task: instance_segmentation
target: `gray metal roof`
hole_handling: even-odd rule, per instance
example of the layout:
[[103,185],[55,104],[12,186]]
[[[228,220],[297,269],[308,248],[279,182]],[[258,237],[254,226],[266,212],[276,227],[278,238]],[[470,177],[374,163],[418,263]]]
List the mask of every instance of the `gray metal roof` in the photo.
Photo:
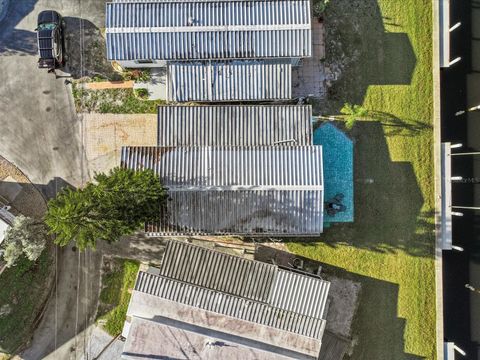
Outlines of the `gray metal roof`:
[[279,269],[275,274],[272,287],[268,301],[270,305],[280,308],[316,318],[323,318],[327,300],[330,283],[316,278],[298,274],[293,272]]
[[292,98],[291,88],[292,66],[289,60],[268,61],[264,60],[255,61],[247,60],[235,60],[237,61],[204,62],[177,62],[168,64],[168,84],[167,97],[170,101],[179,102],[195,101],[200,102],[214,101],[215,102],[238,101],[288,100]]
[[239,235],[284,236],[293,235],[302,236],[319,235],[323,230],[323,191],[179,191],[170,193],[166,211],[158,222],[146,225],[146,231],[149,236],[200,235]]
[[277,269],[274,265],[262,262],[254,261],[208,249],[203,247],[191,245],[178,241],[168,241],[164,255],[160,272],[163,276],[207,288],[254,300],[266,302],[269,296],[274,276]]
[[277,146],[233,147],[228,146],[208,147],[126,147],[122,147],[122,163],[129,168],[136,169],[150,168],[155,171],[169,191],[248,190],[263,191],[267,190],[306,191],[323,191],[322,156],[322,147],[318,145],[299,146],[291,145],[279,145]]
[[137,170],[146,168],[154,170],[159,176],[163,184],[168,187],[170,200],[167,204],[166,213],[161,215],[158,223],[148,224],[147,231],[151,236],[202,234],[216,234],[307,235],[319,235],[323,229],[323,191],[322,152],[320,146],[282,146],[264,147],[122,147],[122,166]]
[[330,283],[319,278],[281,269],[274,265],[263,262],[251,260],[180,241],[168,241],[163,257],[160,275],[198,286],[227,293],[249,299],[264,302],[275,307],[315,318],[323,318],[329,289]]
[[310,57],[312,52],[310,0],[249,0],[245,1],[160,1],[150,2],[138,1],[106,3],[106,32],[107,56],[109,60],[182,60],[219,59],[285,57]]
[[165,277],[144,272],[139,272],[135,288],[138,291],[190,306],[251,322],[272,327],[291,332],[304,336],[315,338],[321,340],[325,325],[325,320],[311,317],[277,308],[265,303],[247,299],[194,285]]
[[225,146],[278,145],[288,143],[298,145],[311,145],[312,126],[311,128],[312,108],[308,105],[225,105],[209,106],[160,106],[158,110],[158,146]]

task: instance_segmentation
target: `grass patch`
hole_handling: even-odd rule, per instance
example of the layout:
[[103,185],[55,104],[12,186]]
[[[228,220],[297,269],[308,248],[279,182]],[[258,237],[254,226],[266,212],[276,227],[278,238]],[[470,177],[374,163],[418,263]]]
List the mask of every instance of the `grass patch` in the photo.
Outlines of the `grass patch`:
[[27,343],[31,336],[35,325],[35,321],[47,299],[50,291],[50,284],[52,279],[53,254],[48,246],[36,262],[32,262],[23,256],[20,258],[15,266],[6,269],[0,276],[0,313],[4,313],[0,317],[0,352],[12,354]]
[[290,250],[299,254],[345,270],[363,280],[359,307],[353,328],[353,337],[357,340],[352,359],[434,359],[436,355],[435,319],[434,214],[433,132],[432,128],[433,106],[432,51],[432,14],[431,2],[420,0],[336,0],[330,2],[325,15],[327,38],[326,64],[332,69],[341,69],[341,75],[329,90],[328,102],[320,103],[316,111],[336,115],[345,103],[360,104],[368,110],[369,121],[358,121],[353,128],[350,135],[355,139],[355,223],[335,226],[325,231],[320,242],[306,244],[292,242],[288,244]]
[[134,89],[111,89],[99,90],[81,89],[78,83],[72,83],[72,90],[77,112],[86,112],[122,114],[149,113],[156,113],[159,105],[165,104],[164,100],[145,100],[141,99],[135,95]]
[[104,274],[102,278],[102,290],[100,295],[99,314],[98,319],[105,321],[103,327],[110,335],[115,336],[121,333],[126,318],[126,314],[131,295],[131,290],[134,286],[137,273],[139,269],[139,262],[131,260],[114,258],[105,263]]

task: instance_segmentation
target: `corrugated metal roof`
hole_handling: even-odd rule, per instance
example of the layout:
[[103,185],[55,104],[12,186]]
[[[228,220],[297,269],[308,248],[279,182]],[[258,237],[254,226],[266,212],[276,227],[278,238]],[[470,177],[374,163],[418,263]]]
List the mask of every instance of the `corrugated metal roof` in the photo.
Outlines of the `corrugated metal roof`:
[[168,100],[177,102],[200,101],[248,101],[271,100],[282,100],[291,99],[291,78],[292,66],[290,61],[281,60],[275,61],[250,61],[207,62],[177,62],[168,64]]
[[251,260],[180,241],[168,241],[163,255],[160,275],[180,281],[250,299],[265,302],[275,307],[294,312],[310,317],[323,318],[329,289],[330,283],[319,278],[281,269],[274,265],[263,262]]
[[330,283],[308,276],[299,274],[289,271],[279,269],[276,273],[272,288],[268,302],[273,306],[305,315],[317,318],[323,318],[327,300],[327,296],[329,291]]
[[160,276],[151,274],[144,272],[139,272],[134,290],[156,296],[197,308],[275,328],[305,336],[321,340],[325,326],[325,320],[311,317],[277,308],[265,303],[246,299],[228,294]]
[[209,106],[160,106],[158,110],[158,146],[226,146],[280,145],[291,140],[290,144],[301,145],[311,145],[312,126],[311,128],[312,109],[310,105],[227,105]]
[[288,0],[252,1],[165,1],[145,2],[141,1],[106,3],[106,28],[107,56],[109,60],[186,60],[209,59],[259,58],[274,57],[308,57],[312,54],[310,0]]
[[147,225],[147,231],[152,235],[191,234],[208,234],[317,235],[323,231],[323,186],[321,146],[276,146],[272,147],[181,147],[177,148],[155,147],[122,147],[122,166],[134,169],[153,169],[169,189],[170,200],[167,204],[166,214],[162,214],[158,223]]
[[160,275],[199,286],[254,300],[267,301],[276,269],[273,265],[261,262],[248,260],[240,257],[230,255],[202,247],[175,241],[168,241],[163,257]]
[[322,161],[322,147],[317,145],[300,146],[281,145],[277,146],[233,147],[228,146],[214,147],[122,147],[122,163],[130,169],[141,169],[146,168],[153,169],[159,176],[163,184],[171,191],[226,190],[319,190],[323,190]]
[[149,223],[145,228],[149,236],[190,235],[258,235],[266,236],[307,235],[319,235],[323,230],[323,191],[195,191],[185,192],[171,192],[169,196],[171,201],[167,202],[166,214],[162,214],[158,223]]

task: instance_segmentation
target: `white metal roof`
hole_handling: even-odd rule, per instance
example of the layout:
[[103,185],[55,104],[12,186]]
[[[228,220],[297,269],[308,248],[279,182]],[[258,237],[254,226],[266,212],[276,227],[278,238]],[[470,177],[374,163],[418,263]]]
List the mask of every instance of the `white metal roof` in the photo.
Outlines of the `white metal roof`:
[[123,1],[106,4],[106,25],[107,57],[111,60],[187,60],[210,59],[253,59],[273,57],[307,57],[312,55],[310,0],[266,0],[228,1],[166,1]]
[[253,105],[181,106],[160,106],[158,110],[158,146],[241,146],[293,144],[298,145],[311,145],[312,127],[312,109],[310,105]]
[[134,169],[152,168],[159,176],[163,184],[168,187],[171,201],[167,201],[167,217],[147,228],[148,232],[160,235],[175,234],[240,234],[317,235],[323,231],[323,179],[321,146],[271,146],[269,147],[126,147],[122,148],[122,166]]
[[5,237],[5,233],[10,226],[9,224],[2,219],[0,217],[0,244],[2,243]]
[[246,60],[240,61],[205,62],[177,62],[168,64],[168,99],[175,102],[202,101],[212,101],[217,102],[234,101],[288,100],[292,98],[291,87],[292,66],[289,60],[268,61],[264,60],[256,61]]

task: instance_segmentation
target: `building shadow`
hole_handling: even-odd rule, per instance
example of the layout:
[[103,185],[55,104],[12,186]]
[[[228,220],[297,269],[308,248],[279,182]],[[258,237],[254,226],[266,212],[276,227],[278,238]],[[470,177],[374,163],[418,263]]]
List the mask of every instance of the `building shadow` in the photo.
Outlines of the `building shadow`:
[[[355,142],[354,149],[354,189],[355,219],[354,223],[333,224],[320,235],[321,241],[334,248],[339,244],[345,244],[382,253],[392,253],[401,250],[413,256],[434,257],[434,234],[433,213],[422,211],[424,200],[412,164],[408,162],[402,162],[392,161],[382,125],[375,121],[363,121],[357,123],[351,133]],[[308,238],[289,238],[289,241],[309,243]]]
[[[333,24],[326,24],[326,63],[335,74],[332,84],[328,87],[329,113],[336,113],[345,102],[356,104],[362,104],[368,88],[372,85],[410,85],[412,80],[417,60],[413,46],[408,34],[402,31],[402,24],[394,24],[389,18],[383,18],[377,0],[347,1],[348,7],[344,1],[330,2],[327,8],[326,19],[332,19]],[[386,26],[395,28],[395,32],[388,32]],[[332,101],[336,104],[332,107]],[[368,37],[363,35],[369,33]]]
[[[293,264],[303,261],[303,271],[314,273],[321,267],[321,276],[327,280],[330,275],[337,278],[350,280],[361,284],[357,310],[354,316],[351,330],[353,349],[353,358],[366,359],[387,359],[399,359],[418,360],[424,358],[413,354],[405,353],[405,347],[404,336],[406,323],[405,319],[398,317],[398,306],[399,288],[397,284],[352,273],[340,268],[322,263],[271,247],[258,245],[255,252],[255,260],[276,264],[290,269]],[[330,357],[323,357],[322,350],[319,360],[328,359]]]
[[37,36],[34,28],[27,30],[17,28],[20,21],[32,12],[38,0],[23,0],[19,1],[10,1],[7,13],[4,19],[0,23],[0,56],[23,55],[35,55],[37,52]]
[[75,80],[86,76],[91,77],[96,76],[112,80],[119,80],[120,76],[114,72],[111,64],[107,61],[105,39],[98,27],[90,21],[83,18],[64,16],[65,26],[65,48],[66,60],[65,71],[70,74]]

